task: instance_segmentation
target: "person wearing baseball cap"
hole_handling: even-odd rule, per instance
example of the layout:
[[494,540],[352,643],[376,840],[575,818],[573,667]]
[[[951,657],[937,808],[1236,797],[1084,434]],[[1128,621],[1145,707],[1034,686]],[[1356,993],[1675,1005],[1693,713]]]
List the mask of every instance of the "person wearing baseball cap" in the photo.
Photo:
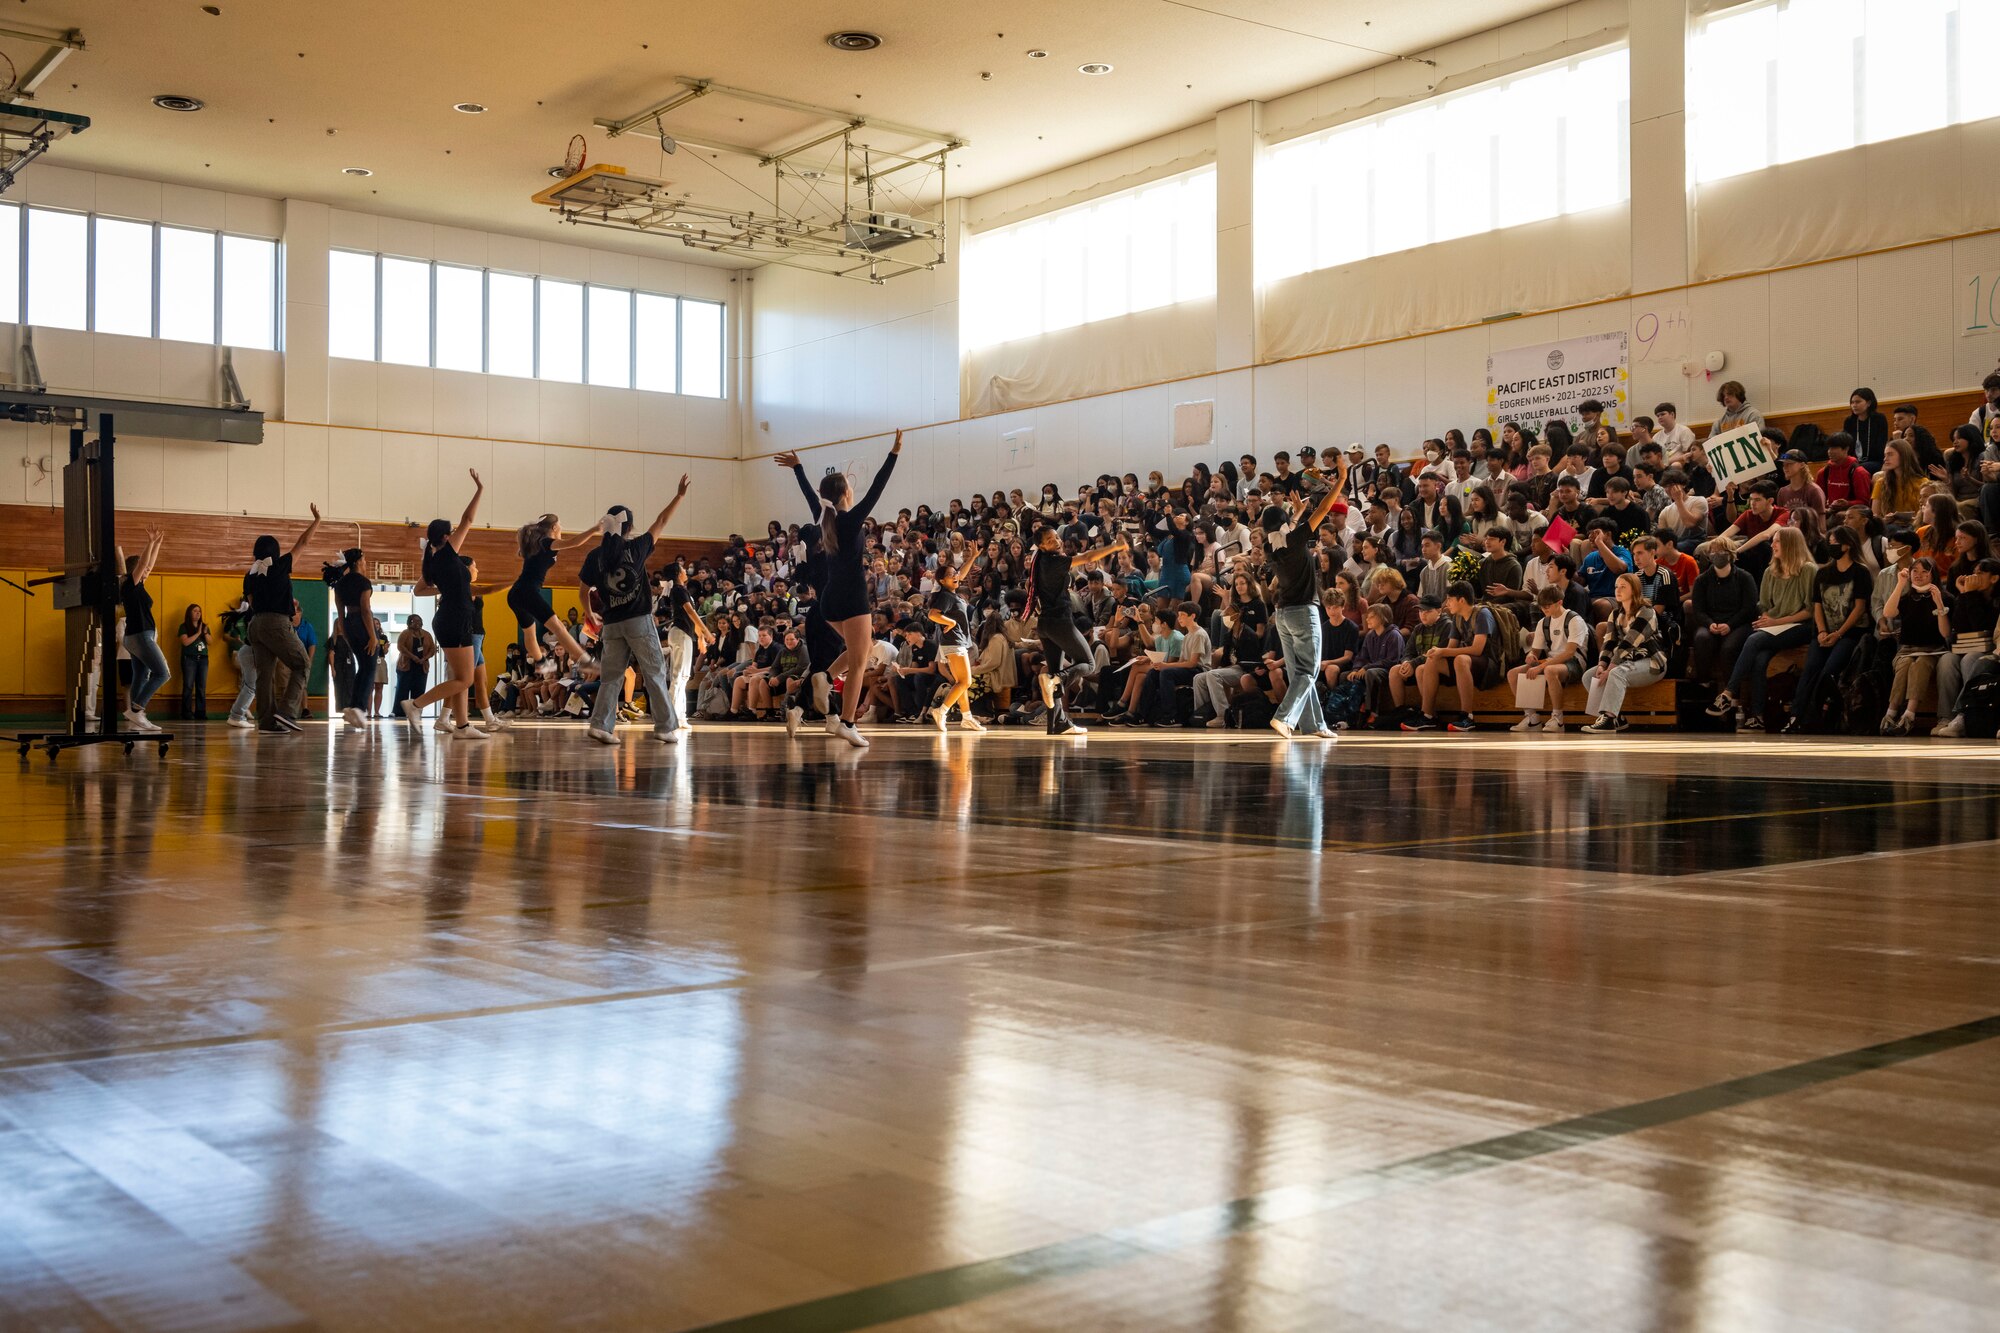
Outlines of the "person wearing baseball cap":
[[1815,510],[1820,516],[1825,517],[1827,502],[1824,492],[1815,482],[1809,460],[1804,453],[1796,449],[1788,449],[1779,455],[1778,461],[1787,483],[1778,491],[1778,505],[1788,512],[1795,513],[1802,508]]

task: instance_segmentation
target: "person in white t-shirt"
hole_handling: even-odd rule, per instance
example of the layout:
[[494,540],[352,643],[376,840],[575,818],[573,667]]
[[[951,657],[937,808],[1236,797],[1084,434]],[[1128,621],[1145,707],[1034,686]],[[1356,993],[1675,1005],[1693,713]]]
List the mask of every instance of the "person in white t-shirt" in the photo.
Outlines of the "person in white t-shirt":
[[1708,500],[1691,492],[1688,475],[1681,468],[1669,466],[1662,478],[1662,485],[1667,494],[1668,502],[1660,511],[1655,521],[1657,527],[1670,530],[1679,549],[1690,554],[1709,537]]
[[[1508,679],[1524,716],[1511,729],[1518,733],[1538,729],[1558,733],[1564,731],[1563,690],[1582,681],[1585,666],[1584,651],[1588,628],[1582,616],[1564,606],[1562,592],[1544,583],[1535,594],[1542,615],[1531,634],[1523,663],[1508,671]],[[1547,724],[1540,722],[1537,703],[1549,709]]]
[[1654,410],[1657,428],[1653,435],[1663,447],[1670,462],[1692,450],[1696,442],[1693,432],[1687,427],[1678,423],[1676,406],[1670,402],[1661,402]]

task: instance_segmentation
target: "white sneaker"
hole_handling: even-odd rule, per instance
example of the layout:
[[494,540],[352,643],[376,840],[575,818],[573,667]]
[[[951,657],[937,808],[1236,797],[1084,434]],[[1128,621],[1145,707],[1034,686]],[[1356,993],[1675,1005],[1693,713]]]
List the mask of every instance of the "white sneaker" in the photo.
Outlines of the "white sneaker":
[[1339,738],[1339,733],[1330,727],[1323,727],[1315,733],[1318,738],[1330,742],[1337,742]]
[[986,729],[975,716],[968,712],[961,713],[960,725],[962,730],[975,733],[983,733]]
[[835,734],[856,748],[868,748],[871,743],[850,725],[842,724]]
[[948,732],[948,716],[944,708],[931,708],[928,712],[939,732],[944,733]]
[[587,735],[592,739],[606,745],[613,745],[617,744],[617,738],[613,732],[599,728],[593,725],[587,729]]
[[1509,730],[1513,732],[1523,733],[1535,730],[1541,725],[1538,715],[1533,712],[1528,712],[1515,724]]
[[155,724],[142,712],[128,712],[126,719],[129,725],[138,731],[150,733],[157,732],[161,729]]
[[1278,718],[1274,717],[1270,722],[1270,726],[1281,738],[1289,740],[1295,737],[1295,729],[1289,724]]
[[786,709],[784,716],[784,722],[788,738],[796,738],[803,720],[803,710],[796,707]]
[[1227,718],[1222,716],[1217,716],[1208,720],[1205,725],[1205,729],[1227,729]]
[[480,711],[480,720],[485,726],[488,731],[497,731],[505,728],[508,724],[489,709],[488,709]]
[[1965,733],[1963,715],[1956,715],[1946,721],[1940,723],[1932,729],[1931,735],[1935,737],[1962,738]]
[[405,700],[401,707],[404,716],[410,726],[414,729],[421,731],[421,713],[414,701]]
[[878,721],[878,710],[877,706],[870,704],[858,713],[855,721],[856,725]]
[[442,712],[433,723],[433,730],[442,733],[454,732],[457,728],[449,712]]
[[828,736],[838,736],[842,722],[839,712],[828,712],[824,721],[824,730]]
[[1566,730],[1562,713],[1556,713],[1551,715],[1543,727],[1544,732],[1560,734]]
[[250,719],[231,716],[226,719],[226,725],[238,729],[254,729],[256,724]]
[[476,724],[469,724],[465,727],[452,729],[451,733],[455,740],[483,740],[490,739],[490,733],[488,729]]
[[342,710],[342,718],[347,725],[358,728],[365,726],[366,720],[360,709],[351,707]]
[[680,739],[678,730],[669,730],[654,733],[655,738],[660,744],[677,745]]

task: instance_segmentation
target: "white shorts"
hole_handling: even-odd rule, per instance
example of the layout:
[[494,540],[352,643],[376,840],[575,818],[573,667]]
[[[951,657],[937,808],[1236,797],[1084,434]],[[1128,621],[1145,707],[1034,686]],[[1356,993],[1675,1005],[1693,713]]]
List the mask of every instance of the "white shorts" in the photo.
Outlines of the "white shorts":
[[939,648],[940,657],[954,657],[969,664],[970,656],[969,650],[963,647],[946,645]]

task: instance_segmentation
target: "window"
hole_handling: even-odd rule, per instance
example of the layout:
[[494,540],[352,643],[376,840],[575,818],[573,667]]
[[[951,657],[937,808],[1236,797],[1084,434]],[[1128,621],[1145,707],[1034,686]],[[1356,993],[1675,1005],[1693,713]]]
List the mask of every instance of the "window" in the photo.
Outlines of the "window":
[[981,347],[1213,295],[1215,288],[1215,169],[1205,168],[1088,203],[972,236],[965,247],[967,335],[971,346]]
[[1444,241],[1617,204],[1629,197],[1629,52],[1620,48],[1586,55],[1276,145],[1260,165],[1256,262],[1259,283]]
[[723,357],[723,307],[717,303],[684,299],[681,304],[681,392],[687,395],[718,398],[724,394]]
[[635,388],[668,392],[676,391],[678,380],[678,303],[675,299],[640,292],[636,298],[635,321]]
[[0,321],[135,336],[275,350],[277,329],[277,242],[132,220],[38,208],[0,205]]
[[432,357],[430,320],[431,314],[430,263],[384,256],[380,262],[380,358],[383,362],[412,366],[430,366]]
[[625,388],[631,385],[632,363],[632,292],[592,285],[587,290],[588,334],[588,381],[591,385]]
[[487,289],[487,371],[492,374],[528,378],[535,376],[535,281],[531,278],[509,274],[489,273]]
[[270,240],[224,235],[221,242],[222,260],[221,342],[226,346],[276,350],[276,243]]
[[101,217],[95,219],[95,253],[93,267],[93,326],[97,331],[139,337],[153,336],[153,265],[154,227],[148,224]]
[[[725,393],[724,306],[719,303],[397,257],[335,250],[329,256],[329,353],[338,357],[601,386],[720,397]],[[5,243],[5,205],[0,205],[0,247]]]
[[376,307],[377,285],[376,256],[336,250],[329,255],[329,330],[328,349],[331,356],[372,361],[376,356]]
[[28,275],[28,320],[29,324],[81,330],[87,328],[85,289],[88,266],[87,220],[83,215],[31,208],[28,213],[28,243],[31,260]]
[[580,284],[544,279],[538,279],[538,374],[541,379],[580,384],[583,378],[583,289]]
[[2000,6],[1985,0],[1768,0],[1714,14],[1698,22],[1689,42],[1689,169],[1692,180],[1705,182],[1960,123],[2000,116],[2000,83],[1990,71],[1992,53],[2000,43]]
[[484,346],[485,317],[484,304],[484,272],[478,269],[439,264],[435,268],[435,363],[437,368],[481,373],[485,369]]
[[[21,233],[21,208],[17,205],[0,205],[0,322],[11,323],[18,322],[20,315],[20,285],[21,271],[19,262]],[[16,262],[6,262],[12,256]]]

